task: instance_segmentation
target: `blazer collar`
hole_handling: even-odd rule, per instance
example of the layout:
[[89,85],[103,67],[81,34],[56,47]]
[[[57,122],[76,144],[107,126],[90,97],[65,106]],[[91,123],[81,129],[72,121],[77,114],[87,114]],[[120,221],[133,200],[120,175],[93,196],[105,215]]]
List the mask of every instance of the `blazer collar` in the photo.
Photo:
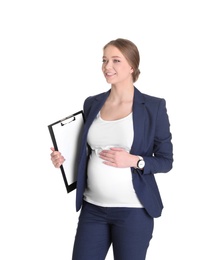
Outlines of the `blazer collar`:
[[145,102],[144,96],[135,86],[134,88],[134,102],[136,102],[140,104],[144,104]]
[[133,106],[133,120],[134,134],[134,138],[130,153],[136,154],[138,154],[137,153],[142,145],[142,138],[139,137],[141,137],[145,127],[145,122],[147,119],[147,117],[145,115],[145,108],[144,103],[145,105],[145,100],[143,94],[136,88],[135,87]]
[[85,130],[88,130],[90,126],[100,110],[101,110],[102,107],[110,93],[110,90],[107,90],[109,91],[103,93],[96,96],[93,102],[90,110],[89,115],[86,121],[85,126]]
[[[141,103],[139,104],[145,103],[144,97],[142,93],[135,87],[134,88],[134,102]],[[95,97],[95,99],[98,103],[99,101],[101,105],[103,105],[109,95],[111,91],[111,89],[107,90],[109,91],[100,94]]]

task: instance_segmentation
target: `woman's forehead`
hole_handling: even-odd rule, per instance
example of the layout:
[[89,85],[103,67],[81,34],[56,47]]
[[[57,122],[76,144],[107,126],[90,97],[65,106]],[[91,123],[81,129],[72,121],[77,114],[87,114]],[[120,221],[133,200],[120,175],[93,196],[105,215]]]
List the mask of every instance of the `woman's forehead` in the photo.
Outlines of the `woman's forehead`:
[[124,57],[121,51],[116,47],[112,45],[110,45],[106,47],[103,51],[103,56],[110,57],[115,56],[120,57]]

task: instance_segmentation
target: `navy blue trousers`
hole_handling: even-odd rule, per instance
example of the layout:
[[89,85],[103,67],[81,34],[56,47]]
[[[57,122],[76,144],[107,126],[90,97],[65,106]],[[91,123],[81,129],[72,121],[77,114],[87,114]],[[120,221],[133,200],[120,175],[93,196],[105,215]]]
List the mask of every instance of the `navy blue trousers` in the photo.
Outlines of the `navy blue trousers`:
[[111,244],[113,249],[114,259],[117,260],[146,260],[146,254],[149,243],[152,237],[154,222],[153,218],[149,216],[144,208],[105,207],[100,207],[86,202],[85,201],[80,213],[78,225],[76,233],[73,251],[72,260],[104,260]]

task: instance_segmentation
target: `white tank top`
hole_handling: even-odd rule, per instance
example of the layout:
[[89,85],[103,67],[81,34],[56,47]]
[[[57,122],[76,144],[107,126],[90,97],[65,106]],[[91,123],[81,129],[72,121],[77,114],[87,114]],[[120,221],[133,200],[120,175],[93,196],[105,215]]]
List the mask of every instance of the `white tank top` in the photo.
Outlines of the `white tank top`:
[[99,156],[99,152],[104,149],[108,149],[111,147],[118,147],[123,148],[128,152],[130,151],[133,140],[134,134],[133,128],[132,113],[122,119],[110,121],[103,120],[99,113],[89,129],[88,136],[88,143],[92,150],[88,163],[87,180],[87,187],[84,193],[84,198],[86,201],[99,206],[108,207],[130,207],[141,208],[143,207],[138,198],[134,190],[132,182],[132,174],[130,168],[117,168],[103,164],[103,160]]

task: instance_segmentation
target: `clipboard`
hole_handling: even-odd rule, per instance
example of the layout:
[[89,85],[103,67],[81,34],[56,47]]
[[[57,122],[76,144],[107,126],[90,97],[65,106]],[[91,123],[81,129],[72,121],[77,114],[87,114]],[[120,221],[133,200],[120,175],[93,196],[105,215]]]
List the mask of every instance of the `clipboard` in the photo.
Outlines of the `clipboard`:
[[77,170],[79,151],[79,147],[81,139],[82,130],[84,123],[84,115],[82,110],[57,121],[49,125],[48,126],[49,132],[53,143],[54,149],[61,152],[65,159],[64,163],[60,167],[66,189],[68,193],[76,189],[77,175]]

